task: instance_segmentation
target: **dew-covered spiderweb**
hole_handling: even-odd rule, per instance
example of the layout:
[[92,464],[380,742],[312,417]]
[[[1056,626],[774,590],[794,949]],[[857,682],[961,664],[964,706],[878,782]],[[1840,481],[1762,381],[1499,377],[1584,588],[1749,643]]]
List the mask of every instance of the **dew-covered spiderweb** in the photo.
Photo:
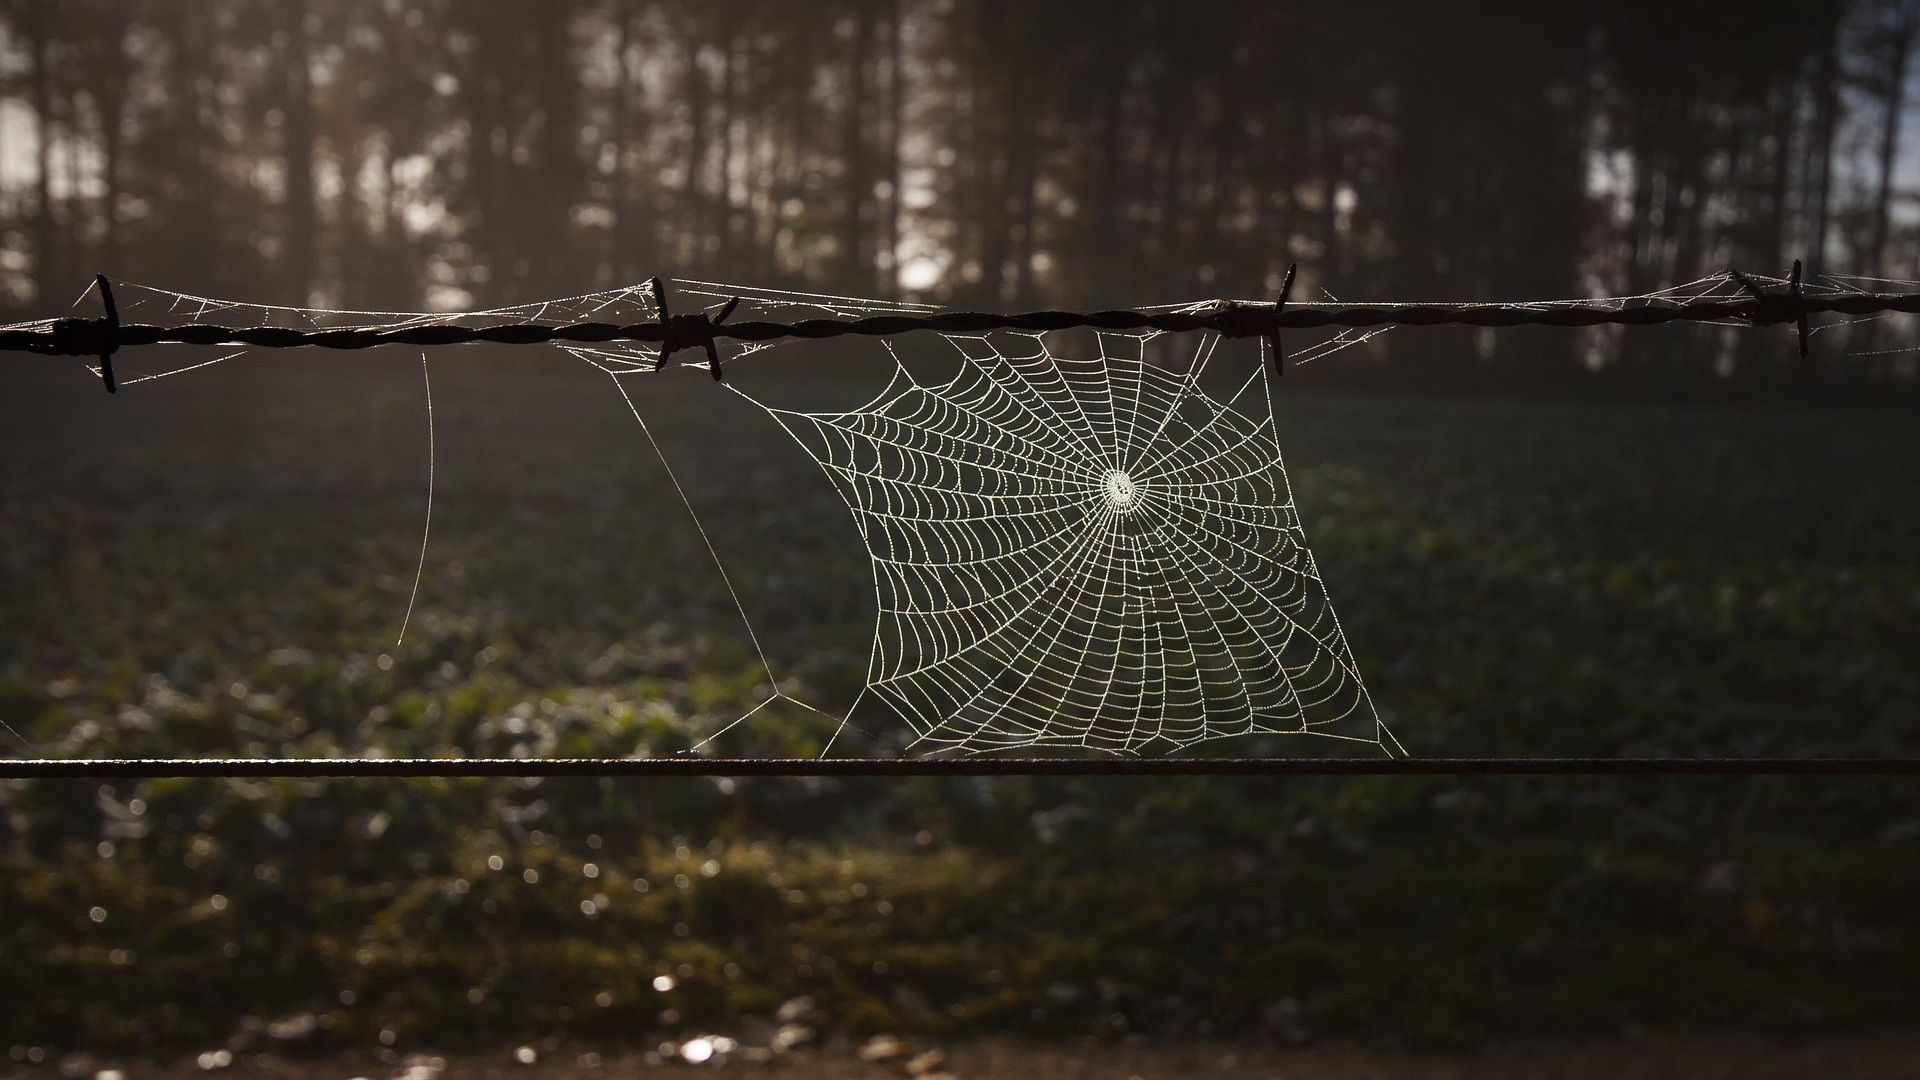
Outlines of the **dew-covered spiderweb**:
[[[731,734],[754,722],[776,722],[778,702],[833,724],[826,752],[848,752],[840,734],[857,731],[910,754],[972,754],[1037,749],[1157,755],[1219,738],[1314,735],[1373,752],[1402,752],[1370,699],[1357,653],[1341,628],[1283,462],[1286,435],[1275,406],[1283,386],[1264,342],[1230,342],[1206,333],[917,334],[875,342],[719,344],[720,384],[698,348],[663,359],[655,345],[526,345],[528,352],[593,369],[634,419],[636,435],[657,455],[704,548],[704,572],[719,579],[766,679],[757,701],[710,730],[692,750],[723,753]],[[871,567],[871,644],[862,681],[850,700],[829,702],[794,687],[756,629],[754,589],[734,579],[677,464],[697,447],[667,445],[648,422],[643,406],[662,378],[692,380],[785,431],[788,453],[808,455],[846,511]],[[123,320],[319,327],[648,320],[657,316],[653,291],[641,285],[530,305],[451,314],[320,310],[237,304],[118,283]],[[716,311],[737,300],[731,319],[788,320],[927,310],[917,306],[677,280],[667,286],[675,311]],[[115,360],[125,388],[268,352],[235,347],[210,355],[160,346],[125,352]],[[821,357],[866,348],[862,391],[843,402],[795,391]],[[1379,332],[1287,332],[1288,367],[1343,351]],[[1737,295],[1747,285],[1725,274],[1661,293],[1600,303],[1683,303]],[[1826,278],[1806,285],[1810,295],[1884,288],[1884,284]],[[408,358],[427,366],[457,360],[457,348]]]
[[960,375],[932,386],[901,373],[874,401],[842,415],[779,411],[778,417],[829,471],[856,516],[874,563],[879,616],[869,686],[909,717],[922,745],[968,751],[1047,745],[1133,752],[1170,750],[1210,738],[1247,733],[1308,732],[1375,742],[1385,739],[1306,543],[1273,430],[1266,366],[1260,365],[1222,402],[1197,388],[1215,342],[1186,373],[1149,362],[1144,336],[1101,334],[1093,356],[1055,355],[1041,337],[953,338],[965,359]]
[[[888,341],[891,368],[878,394],[849,408],[826,411],[779,407],[733,379],[728,389],[763,408],[819,463],[850,510],[872,564],[875,622],[865,688],[844,715],[853,724],[870,697],[911,727],[910,752],[963,754],[1038,748],[1072,748],[1124,754],[1167,752],[1209,739],[1259,734],[1314,734],[1397,750],[1370,701],[1306,540],[1282,462],[1269,364],[1244,355],[1217,398],[1204,385],[1221,343],[1209,334],[1182,345],[1155,333],[1100,333],[1057,342],[1042,334],[938,335],[948,355],[926,378]],[[656,349],[570,349],[615,377],[654,372]],[[711,305],[725,304],[732,290],[683,282],[682,290]],[[1363,338],[1335,333],[1302,355],[1307,359]]]

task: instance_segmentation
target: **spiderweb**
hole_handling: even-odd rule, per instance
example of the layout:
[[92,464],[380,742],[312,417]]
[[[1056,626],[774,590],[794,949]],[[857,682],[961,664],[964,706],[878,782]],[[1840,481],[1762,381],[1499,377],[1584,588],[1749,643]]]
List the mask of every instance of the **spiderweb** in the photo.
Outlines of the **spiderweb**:
[[1197,387],[1215,342],[1185,374],[1149,362],[1146,336],[1100,334],[1096,357],[1056,356],[1039,336],[953,337],[965,361],[958,375],[938,385],[922,384],[902,369],[879,397],[845,414],[775,411],[776,418],[820,461],[853,511],[874,564],[878,620],[868,686],[910,719],[921,746],[964,751],[1067,745],[1126,753],[1168,750],[1231,734],[1309,732],[1378,743],[1386,740],[1307,546],[1281,460],[1263,364],[1222,402]]
[[[698,743],[699,752],[778,701],[865,733],[904,724],[910,753],[965,754],[1043,748],[1153,755],[1224,737],[1304,734],[1402,752],[1373,705],[1311,549],[1284,465],[1272,357],[1225,346],[1212,334],[915,334],[931,342],[883,341],[881,388],[852,405],[797,407],[753,376],[770,344],[721,343],[724,390],[768,417],[814,460],[847,510],[871,564],[873,634],[863,684],[850,704],[834,708],[809,700],[780,679],[750,615],[753,598],[736,585],[668,451],[639,407],[647,379],[707,376],[705,358],[694,352],[664,362],[657,347],[637,344],[528,346],[586,363],[606,376],[670,478],[767,678],[761,699]],[[117,284],[124,319],[315,327],[641,320],[657,317],[652,291],[638,286],[533,304],[455,314],[316,310],[240,304]],[[926,310],[910,305],[683,281],[669,285],[677,310],[738,304],[736,317],[780,320]],[[125,388],[243,357],[245,348],[211,354],[156,347],[118,358]],[[1290,366],[1333,354],[1381,332],[1289,333]],[[1717,299],[1743,287],[1724,275],[1621,304]],[[1852,283],[1828,279],[1807,290],[1858,291]]]
[[[918,378],[889,342],[892,369],[878,395],[850,410],[816,411],[777,407],[735,381],[728,388],[767,411],[820,464],[850,511],[873,565],[875,626],[864,690],[843,717],[850,723],[870,695],[911,726],[913,752],[975,753],[1046,747],[1153,754],[1227,736],[1310,733],[1397,749],[1368,696],[1308,547],[1282,463],[1267,363],[1248,363],[1222,400],[1201,387],[1220,341],[1209,334],[1184,362],[1149,333],[1099,333],[1088,356],[1059,352],[1042,334],[941,335],[954,352],[940,379]],[[656,370],[657,349],[568,349],[616,377]],[[1338,333],[1302,355],[1308,359],[1365,338]],[[718,304],[732,291],[683,282],[683,288]]]

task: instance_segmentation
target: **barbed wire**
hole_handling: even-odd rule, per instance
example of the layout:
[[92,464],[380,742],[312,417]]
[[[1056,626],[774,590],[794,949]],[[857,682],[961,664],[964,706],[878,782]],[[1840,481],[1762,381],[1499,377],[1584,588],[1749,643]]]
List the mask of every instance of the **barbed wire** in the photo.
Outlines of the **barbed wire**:
[[1696,757],[1578,758],[1559,757],[1297,758],[997,758],[989,757],[836,759],[706,758],[689,756],[661,758],[402,758],[0,759],[0,780],[46,779],[271,778],[553,778],[576,777],[656,779],[693,778],[1125,777],[1233,777],[1260,778],[1361,777],[1468,777],[1797,776],[1920,777],[1920,758],[1752,758]]
[[120,322],[108,278],[95,279],[107,314],[100,318],[62,318],[42,327],[0,328],[0,350],[99,359],[108,391],[115,389],[110,358],[121,349],[161,344],[358,350],[387,345],[427,347],[487,343],[515,345],[634,343],[659,345],[662,364],[681,349],[704,349],[716,378],[720,377],[719,340],[761,343],[784,339],[823,339],[847,336],[887,337],[921,331],[966,334],[1006,331],[1040,332],[1079,329],[1180,332],[1210,331],[1234,338],[1277,337],[1281,330],[1324,328],[1363,329],[1396,326],[1546,327],[1651,326],[1680,323],[1794,324],[1802,358],[1806,357],[1810,316],[1920,313],[1920,293],[1858,292],[1807,295],[1801,285],[1801,263],[1796,261],[1784,287],[1769,288],[1734,270],[1728,273],[1746,295],[1708,298],[1651,296],[1625,305],[1617,300],[1480,303],[1289,303],[1292,273],[1275,303],[1224,300],[1183,310],[1142,310],[894,313],[847,318],[727,321],[733,302],[716,312],[670,314],[659,278],[651,281],[660,317],[636,322],[583,321],[560,323],[521,322],[474,327],[443,323],[341,328],[239,327],[200,322],[167,325]]

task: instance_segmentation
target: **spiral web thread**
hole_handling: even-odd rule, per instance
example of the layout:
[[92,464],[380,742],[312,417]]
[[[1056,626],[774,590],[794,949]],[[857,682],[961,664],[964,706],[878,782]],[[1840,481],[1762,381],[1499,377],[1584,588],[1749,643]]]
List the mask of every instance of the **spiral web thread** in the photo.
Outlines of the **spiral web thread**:
[[[1040,748],[1075,748],[1151,755],[1230,735],[1308,733],[1400,750],[1373,708],[1307,545],[1282,462],[1267,363],[1254,364],[1223,402],[1199,386],[1220,339],[1208,334],[1185,369],[1151,359],[1155,332],[1095,334],[1097,356],[1057,356],[1038,334],[941,335],[958,352],[959,372],[941,383],[918,382],[894,353],[892,378],[874,400],[847,412],[809,412],[774,407],[731,382],[729,388],[772,415],[822,467],[852,514],[873,564],[876,620],[865,689],[842,719],[850,723],[871,694],[913,727],[912,752],[966,754]],[[657,351],[648,345],[562,347],[615,377],[655,371]],[[1365,340],[1376,332],[1327,335],[1294,358],[1311,359]],[[873,308],[834,297],[837,315]],[[705,285],[680,287],[716,304]]]
[[1209,338],[1189,372],[1172,371],[1147,361],[1148,335],[1100,334],[1095,358],[1056,357],[1039,336],[1010,334],[1000,340],[951,336],[965,361],[943,385],[922,385],[901,367],[881,395],[857,410],[838,414],[771,411],[821,463],[853,513],[873,560],[878,616],[867,686],[912,723],[920,749],[966,753],[1037,747],[1080,747],[1120,753],[1164,752],[1223,735],[1304,732],[1394,746],[1374,711],[1305,540],[1282,463],[1263,364],[1224,403],[1197,386],[1216,341]]
[[[877,618],[865,687],[849,710],[833,715],[784,691],[697,512],[637,407],[632,411],[686,504],[767,674],[768,696],[705,738],[697,751],[780,699],[850,725],[870,696],[907,721],[920,754],[971,754],[1048,746],[1147,755],[1233,735],[1307,733],[1403,752],[1374,709],[1307,545],[1281,457],[1269,363],[1249,364],[1217,398],[1200,387],[1219,340],[1204,334],[1186,367],[1167,361],[1156,333],[1099,332],[1091,356],[1060,355],[1041,334],[941,335],[958,352],[958,373],[943,381],[917,382],[897,353],[887,387],[865,405],[842,413],[779,409],[730,381],[726,387],[767,412],[820,464],[849,510],[872,560]],[[641,285],[532,304],[461,313],[338,311],[242,304],[117,283],[126,319],[304,327],[466,325],[658,317],[651,291]],[[743,317],[790,318],[932,311],[931,307],[679,281],[670,285],[677,305],[713,312],[739,297]],[[630,407],[629,379],[663,371],[657,346],[633,342],[594,346],[558,342],[538,346],[587,362],[610,377]],[[121,359],[128,387],[248,355],[157,346]],[[1384,331],[1306,334],[1286,359],[1292,365],[1327,356]],[[1659,298],[1685,303],[1736,295],[1741,285],[1725,274],[1620,304]],[[720,342],[723,364],[774,346],[770,343]],[[1809,291],[1860,291],[1852,279],[1809,282]]]

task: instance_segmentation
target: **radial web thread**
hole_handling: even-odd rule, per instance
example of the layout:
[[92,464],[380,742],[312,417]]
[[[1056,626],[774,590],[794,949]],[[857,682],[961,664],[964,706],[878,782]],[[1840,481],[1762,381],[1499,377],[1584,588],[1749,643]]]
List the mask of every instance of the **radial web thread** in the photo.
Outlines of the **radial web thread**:
[[868,686],[912,722],[921,748],[966,752],[1065,746],[1151,754],[1229,735],[1300,732],[1392,745],[1372,707],[1302,531],[1274,432],[1266,366],[1258,365],[1227,402],[1214,401],[1197,386],[1214,341],[1184,374],[1147,361],[1147,335],[1101,334],[1095,358],[1056,357],[1039,336],[950,337],[965,359],[957,375],[940,385],[922,385],[901,368],[883,394],[858,410],[838,414],[772,411],[828,472],[853,513],[873,561],[878,615]]

